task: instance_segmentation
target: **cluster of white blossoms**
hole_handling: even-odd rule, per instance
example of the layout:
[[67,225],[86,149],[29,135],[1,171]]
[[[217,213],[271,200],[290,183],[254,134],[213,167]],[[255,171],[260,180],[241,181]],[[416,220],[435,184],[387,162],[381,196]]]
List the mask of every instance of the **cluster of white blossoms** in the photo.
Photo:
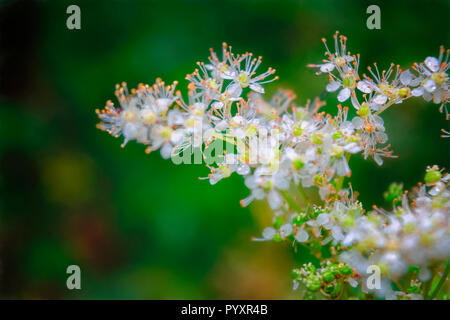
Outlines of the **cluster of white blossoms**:
[[[390,278],[397,279],[407,273],[409,266],[422,267],[419,276],[419,280],[428,281],[432,275],[429,269],[437,262],[444,261],[450,257],[450,192],[449,185],[450,175],[441,173],[436,166],[429,168],[425,176],[425,184],[421,184],[409,200],[406,193],[402,197],[401,205],[395,206],[393,212],[390,213],[378,208],[368,214],[352,218],[350,223],[346,220],[347,224],[343,229],[342,244],[346,247],[354,247],[354,250],[344,252],[343,257],[347,262],[358,270],[367,269],[358,262],[363,261],[369,265],[375,264],[381,267],[383,273]],[[369,259],[359,259],[363,255],[368,255]]]
[[[422,96],[425,101],[432,101],[436,104],[440,104],[440,111],[445,110],[448,119],[448,114],[446,106],[450,98],[449,91],[450,79],[447,71],[449,67],[448,62],[450,51],[441,46],[439,57],[428,57],[421,63],[415,63],[412,67],[413,72],[408,69],[403,71],[399,65],[391,64],[388,70],[380,72],[376,63],[374,63],[374,68],[368,67],[369,75],[363,74],[362,79],[359,75],[359,54],[353,55],[346,51],[346,38],[337,32],[334,36],[335,52],[331,52],[326,43],[326,39],[322,39],[325,45],[327,58],[320,64],[310,64],[309,67],[320,68],[317,74],[326,73],[329,77],[329,83],[326,87],[327,92],[334,92],[339,90],[337,98],[341,104],[350,98],[352,105],[358,110],[363,107],[368,108],[378,114],[394,104],[401,103],[408,98]],[[364,94],[362,100],[357,98],[356,89]]]
[[402,71],[399,66],[392,65],[387,71],[369,68],[370,76],[358,74],[359,56],[346,52],[346,38],[335,33],[335,52],[330,51],[325,42],[327,59],[317,65],[309,65],[328,75],[329,81],[326,87],[328,92],[338,91],[337,101],[345,104],[349,99],[357,114],[338,103],[336,116],[320,111],[325,104],[317,98],[302,105],[295,104],[295,94],[287,90],[279,90],[269,99],[264,98],[264,85],[277,79],[272,68],[260,73],[261,57],[255,58],[251,53],[235,54],[225,43],[219,56],[212,50],[207,63],[197,62],[198,68],[186,77],[189,82],[186,97],[176,90],[177,82],[167,85],[159,78],[153,86],[140,84],[129,92],[125,83],[115,89],[120,108],[108,101],[104,109],[96,111],[101,121],[98,127],[117,137],[122,135],[125,143],[134,140],[147,146],[147,153],[159,149],[163,158],[179,162],[191,163],[191,156],[206,163],[210,172],[206,178],[212,185],[234,173],[242,176],[250,194],[240,202],[246,207],[254,200],[266,200],[273,211],[274,226],[264,229],[261,240],[288,241],[306,246],[319,256],[321,246],[326,246],[336,261],[343,261],[358,273],[358,266],[339,254],[355,255],[354,260],[358,261],[372,253],[366,260],[386,266],[384,273],[393,279],[404,274],[409,265],[430,267],[431,261],[449,258],[449,192],[447,188],[447,175],[434,182],[431,191],[424,186],[411,206],[406,200],[391,213],[376,211],[366,214],[361,205],[354,197],[352,189],[343,189],[344,179],[351,176],[349,157],[361,153],[364,158],[372,158],[380,166],[385,158],[395,157],[390,149],[381,113],[391,106],[411,97],[422,97],[437,104],[444,110],[449,98],[448,51],[445,57],[443,47],[438,58],[430,57],[410,70]]

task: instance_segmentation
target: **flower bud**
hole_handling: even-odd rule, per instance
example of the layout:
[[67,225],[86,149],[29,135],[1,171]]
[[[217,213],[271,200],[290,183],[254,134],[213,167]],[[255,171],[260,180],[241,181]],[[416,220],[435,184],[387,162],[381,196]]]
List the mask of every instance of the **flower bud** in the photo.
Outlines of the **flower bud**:
[[321,145],[323,142],[323,137],[322,135],[318,133],[314,133],[311,138],[311,140],[314,144]]
[[293,127],[293,132],[295,136],[299,136],[301,135],[303,131],[301,127],[301,124],[299,123],[297,124]]
[[295,159],[294,159],[292,163],[295,169],[298,170],[302,169],[304,165],[304,163],[301,158],[297,158]]
[[404,98],[408,97],[408,96],[410,92],[409,88],[405,87],[398,89],[398,95],[400,98]]
[[329,270],[324,270],[326,271],[322,272],[322,277],[325,282],[329,282],[333,281],[335,277],[333,273]]
[[363,103],[357,112],[356,112],[359,116],[364,117],[370,114],[370,108],[367,103]]
[[426,172],[424,179],[427,184],[433,184],[439,181],[442,177],[442,175],[440,171],[436,170],[433,169]]

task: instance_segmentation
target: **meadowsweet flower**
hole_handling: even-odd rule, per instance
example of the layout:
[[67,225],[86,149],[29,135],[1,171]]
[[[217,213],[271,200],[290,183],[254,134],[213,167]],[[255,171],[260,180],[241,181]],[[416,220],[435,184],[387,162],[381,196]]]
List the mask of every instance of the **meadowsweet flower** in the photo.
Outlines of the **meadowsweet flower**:
[[[337,98],[339,102],[343,102],[347,100],[354,91],[357,84],[357,80],[359,80],[358,72],[359,60],[359,56],[352,56],[346,52],[346,44],[347,38],[337,32],[334,36],[335,44],[335,52],[333,53],[330,51],[326,43],[326,39],[324,37],[322,40],[325,46],[328,59],[324,60],[322,64],[317,65],[313,64],[308,65],[308,67],[318,67],[320,71],[316,74],[327,73],[329,76],[330,81],[326,88],[327,92],[334,92],[341,88],[338,94]],[[336,70],[338,74],[336,75],[332,72]]]
[[419,79],[421,80],[420,85],[412,91],[412,95],[417,96],[422,96],[427,101],[432,101],[436,104],[441,104],[440,111],[445,110],[447,118],[448,116],[448,112],[446,108],[449,98],[449,85],[450,85],[448,73],[449,66],[448,62],[450,51],[449,49],[445,50],[441,45],[439,57],[427,57],[423,63],[413,65],[413,68],[419,75]]
[[[266,200],[273,213],[273,225],[264,229],[258,241],[286,242],[295,247],[302,247],[321,260],[319,265],[306,264],[293,272],[294,288],[302,287],[310,298],[317,296],[335,299],[341,297],[347,285],[358,289],[364,294],[394,299],[412,299],[427,298],[427,293],[413,281],[410,287],[395,291],[391,290],[390,281],[396,281],[408,275],[420,282],[436,279],[436,272],[450,256],[450,204],[449,175],[437,166],[428,167],[422,184],[408,194],[399,186],[391,188],[386,197],[393,208],[389,211],[376,207],[366,213],[352,187],[344,188],[344,180],[352,175],[348,159],[361,153],[365,160],[370,157],[381,166],[385,157],[393,157],[381,113],[391,106],[417,96],[440,104],[443,109],[448,101],[448,50],[445,59],[443,47],[438,58],[429,57],[422,63],[405,70],[394,64],[386,71],[379,72],[377,65],[361,78],[358,73],[360,55],[351,55],[347,50],[345,37],[336,33],[334,37],[335,50],[331,52],[324,39],[327,58],[321,64],[309,65],[328,75],[327,92],[337,92],[337,102],[351,101],[357,116],[350,117],[348,107],[338,104],[335,116],[321,110],[325,103],[317,98],[298,106],[293,91],[279,90],[269,100],[264,97],[264,85],[277,79],[272,68],[257,75],[262,60],[249,53],[234,54],[229,46],[223,43],[221,57],[212,50],[207,62],[198,62],[195,71],[188,75],[187,97],[176,90],[177,82],[167,86],[160,78],[151,86],[141,84],[129,92],[125,83],[116,87],[118,107],[108,100],[103,111],[95,110],[101,122],[98,127],[116,137],[123,136],[123,146],[133,140],[145,145],[147,152],[159,150],[164,159],[187,154],[194,149],[199,150],[210,172],[204,179],[213,185],[235,173],[242,176],[250,194],[240,202],[244,207],[256,200]],[[370,264],[378,266],[383,274],[382,290],[369,290],[365,284],[367,268]],[[331,259],[320,258],[324,251]],[[445,138],[449,132],[442,130]]]

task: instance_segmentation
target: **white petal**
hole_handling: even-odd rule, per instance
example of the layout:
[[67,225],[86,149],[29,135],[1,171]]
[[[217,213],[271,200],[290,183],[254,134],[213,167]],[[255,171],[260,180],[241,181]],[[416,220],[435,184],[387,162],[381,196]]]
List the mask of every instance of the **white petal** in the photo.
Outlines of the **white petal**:
[[227,120],[222,120],[217,123],[216,122],[215,129],[218,131],[223,131],[228,128],[229,125],[228,124]]
[[367,81],[363,80],[358,82],[357,87],[360,91],[367,94],[372,92],[371,84]]
[[281,206],[282,202],[282,198],[281,197],[276,191],[273,190],[269,193],[268,200],[270,206],[273,210],[277,209]]
[[417,96],[422,96],[424,92],[424,91],[423,87],[420,87],[413,89],[411,93],[414,96],[419,97]]
[[233,97],[240,97],[242,90],[241,86],[237,83],[232,82],[227,88],[227,91],[230,96]]
[[173,149],[171,144],[169,143],[165,143],[162,147],[160,151],[161,155],[163,159],[168,159],[170,158],[172,153],[172,149]]
[[220,109],[223,108],[224,104],[223,102],[217,101],[213,103],[212,106],[212,107],[216,109]]
[[383,160],[380,155],[376,154],[375,153],[374,158],[375,162],[380,166],[383,164]]
[[384,129],[384,121],[381,117],[377,115],[373,115],[373,119],[375,124],[379,127]]
[[360,152],[362,149],[363,148],[356,143],[357,142],[353,142],[346,145],[344,148],[345,151],[353,154],[356,153]]
[[170,141],[175,145],[180,143],[184,140],[185,136],[184,131],[181,129],[176,129],[172,134],[170,138]]
[[437,86],[434,80],[430,79],[427,79],[423,85],[423,88],[430,93],[435,91],[437,87]]
[[362,118],[358,117],[354,117],[352,120],[352,125],[356,128],[354,129],[359,129],[363,127],[364,125],[364,120]]
[[377,131],[376,136],[379,141],[379,143],[383,144],[387,142],[388,141],[388,137],[386,133],[382,132],[378,132]]
[[251,87],[249,88],[256,92],[260,93],[264,93],[265,92],[263,87],[260,85],[255,83],[253,84],[252,84],[248,87]]
[[138,131],[138,129],[137,127],[134,123],[130,122],[129,122],[125,124],[125,125],[122,132],[125,139],[127,140],[131,140],[136,138]]
[[374,103],[382,105],[387,102],[388,97],[384,95],[378,95],[374,97],[373,100]]
[[246,164],[242,164],[238,166],[237,173],[240,175],[246,175],[250,173],[250,167]]
[[308,240],[309,236],[309,235],[305,230],[301,229],[296,233],[295,238],[298,242],[304,242]]
[[286,223],[280,227],[280,234],[282,237],[286,237],[290,235],[293,231],[293,227],[292,224],[288,223]]
[[356,288],[358,286],[358,282],[354,279],[353,278],[349,278],[348,280],[348,284],[349,283],[351,287]]
[[433,57],[427,57],[425,60],[425,64],[428,68],[429,69],[433,72],[437,72],[439,69],[439,62],[437,58]]
[[328,84],[327,83],[326,90],[329,92],[334,92],[340,87],[340,83],[337,81],[333,81]]
[[167,115],[168,124],[171,125],[183,125],[184,121],[183,115],[179,110],[173,109],[175,110],[170,110]]
[[418,76],[420,77],[413,78],[411,82],[410,81],[410,86],[415,87],[419,85],[421,85],[419,84],[423,81],[423,77],[422,76]]
[[172,102],[172,100],[168,98],[160,98],[156,100],[156,105],[158,108],[159,112],[163,112],[166,111]]
[[319,214],[316,220],[318,224],[318,225],[322,225],[326,224],[329,220],[329,215],[325,213],[320,213],[322,214]]
[[272,240],[276,233],[276,230],[273,228],[271,227],[267,227],[263,230],[262,234],[263,238],[267,240]]
[[320,66],[320,71],[326,73],[333,71],[335,66],[334,65],[333,63],[327,63]]
[[350,97],[351,91],[349,88],[345,88],[341,90],[338,95],[337,98],[339,102],[343,102],[347,100]]
[[354,108],[358,110],[360,108],[360,104],[356,96],[357,95],[352,95],[351,98],[352,106],[353,104]]
[[409,69],[401,73],[400,78],[401,83],[405,86],[408,86],[411,82],[413,78],[412,74]]
[[234,79],[236,74],[234,73],[236,72],[229,70],[227,70],[223,72],[220,75],[223,79],[230,80]]
[[442,102],[442,98],[440,94],[439,93],[435,93],[434,95],[433,93],[433,103],[438,104],[440,104]]
[[428,92],[424,92],[423,96],[422,96],[425,101],[430,102],[432,99],[432,94]]

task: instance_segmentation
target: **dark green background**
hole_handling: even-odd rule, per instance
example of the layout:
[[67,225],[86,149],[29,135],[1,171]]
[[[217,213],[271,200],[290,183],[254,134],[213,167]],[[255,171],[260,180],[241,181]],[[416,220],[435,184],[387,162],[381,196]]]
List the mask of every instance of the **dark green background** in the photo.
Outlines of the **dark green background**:
[[[248,195],[240,177],[235,176],[214,186],[196,178],[207,175],[208,169],[199,165],[176,166],[156,154],[146,155],[143,146],[130,142],[125,149],[120,148],[120,141],[96,129],[95,108],[102,108],[107,99],[114,99],[114,85],[125,80],[132,88],[140,82],[152,83],[157,76],[168,82],[179,80],[181,89],[186,86],[185,75],[195,69],[195,62],[207,58],[211,46],[219,51],[223,40],[232,45],[234,52],[247,51],[263,56],[263,68],[273,66],[281,80],[266,87],[270,94],[277,86],[292,89],[297,93],[299,103],[322,93],[327,77],[317,77],[305,64],[320,62],[323,56],[322,37],[330,38],[336,29],[349,37],[349,50],[360,53],[363,67],[375,61],[382,67],[394,62],[406,67],[431,55],[437,56],[440,44],[449,46],[449,1],[237,1],[72,1],[1,1],[0,175],[0,298],[296,298],[290,287],[290,270],[296,264],[287,246],[250,242],[271,219],[265,204],[257,203],[246,209],[240,207],[238,200]],[[450,140],[441,140],[439,129],[449,127],[437,106],[421,101],[413,101],[392,108],[384,116],[390,140],[399,159],[388,160],[382,168],[357,156],[351,159],[352,181],[367,209],[373,204],[383,205],[382,193],[392,181],[402,181],[408,189],[422,179],[426,164],[448,166]],[[65,288],[66,267],[75,263],[82,268],[82,291],[70,291]],[[382,30],[368,30],[366,8],[370,3],[381,6]],[[72,3],[81,7],[81,30],[68,30],[66,9]],[[329,113],[336,110],[335,93],[327,97]]]

